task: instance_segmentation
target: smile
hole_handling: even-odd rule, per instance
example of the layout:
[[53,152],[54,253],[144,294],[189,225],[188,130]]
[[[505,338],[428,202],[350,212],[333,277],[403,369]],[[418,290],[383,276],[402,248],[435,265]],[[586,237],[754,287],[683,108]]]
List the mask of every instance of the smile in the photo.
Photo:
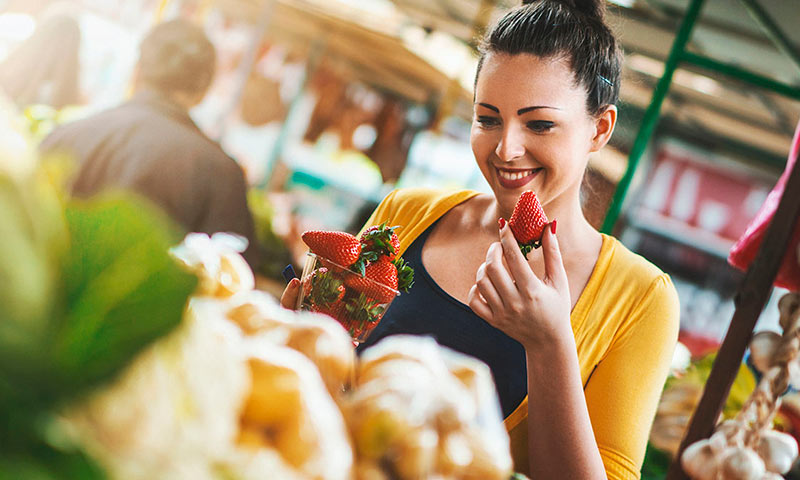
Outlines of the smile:
[[499,182],[504,188],[519,188],[530,182],[542,168],[522,170],[512,170],[496,168]]

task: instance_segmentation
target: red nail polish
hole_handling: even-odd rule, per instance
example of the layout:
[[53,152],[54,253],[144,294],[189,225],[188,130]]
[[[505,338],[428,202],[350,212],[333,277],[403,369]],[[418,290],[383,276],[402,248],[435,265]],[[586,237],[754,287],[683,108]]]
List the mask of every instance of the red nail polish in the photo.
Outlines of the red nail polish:
[[505,227],[506,223],[506,220],[502,217],[498,219],[498,223],[499,227],[501,230]]
[[557,221],[558,220],[554,219],[551,224],[551,230],[554,235],[556,234]]

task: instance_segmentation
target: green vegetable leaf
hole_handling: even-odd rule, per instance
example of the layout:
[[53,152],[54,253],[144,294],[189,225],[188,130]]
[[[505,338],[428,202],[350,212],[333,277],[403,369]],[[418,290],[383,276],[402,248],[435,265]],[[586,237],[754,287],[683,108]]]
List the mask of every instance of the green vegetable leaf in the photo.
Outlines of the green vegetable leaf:
[[131,196],[115,194],[87,202],[73,201],[67,208],[66,215],[71,241],[70,249],[63,263],[62,272],[67,309],[62,321],[55,330],[52,347],[53,365],[58,376],[54,381],[58,387],[75,391],[109,378],[127,364],[138,351],[179,324],[188,298],[195,288],[197,281],[196,277],[184,271],[168,253],[168,248],[180,241],[180,234],[164,216],[148,204]]

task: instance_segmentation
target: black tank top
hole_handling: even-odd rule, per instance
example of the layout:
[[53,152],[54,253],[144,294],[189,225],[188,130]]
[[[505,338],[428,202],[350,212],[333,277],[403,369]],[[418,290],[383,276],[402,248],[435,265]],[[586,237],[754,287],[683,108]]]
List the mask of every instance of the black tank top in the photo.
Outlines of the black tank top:
[[396,298],[366,342],[358,347],[359,352],[386,337],[395,334],[409,334],[431,336],[440,344],[482,360],[491,368],[504,417],[512,413],[527,395],[526,355],[522,345],[499,330],[493,327],[478,316],[466,305],[455,299],[438,286],[423,266],[422,259],[422,249],[436,222],[423,232],[407,249],[403,257],[415,271],[415,283],[408,293],[404,293]]

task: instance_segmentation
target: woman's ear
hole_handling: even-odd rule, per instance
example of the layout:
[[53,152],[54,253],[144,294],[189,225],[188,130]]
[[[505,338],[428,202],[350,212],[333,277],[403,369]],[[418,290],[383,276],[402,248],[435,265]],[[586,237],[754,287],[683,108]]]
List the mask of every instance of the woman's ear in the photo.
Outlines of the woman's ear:
[[595,117],[595,134],[592,139],[591,152],[595,152],[599,150],[609,142],[616,124],[617,116],[617,107],[614,105],[608,105],[605,110]]

